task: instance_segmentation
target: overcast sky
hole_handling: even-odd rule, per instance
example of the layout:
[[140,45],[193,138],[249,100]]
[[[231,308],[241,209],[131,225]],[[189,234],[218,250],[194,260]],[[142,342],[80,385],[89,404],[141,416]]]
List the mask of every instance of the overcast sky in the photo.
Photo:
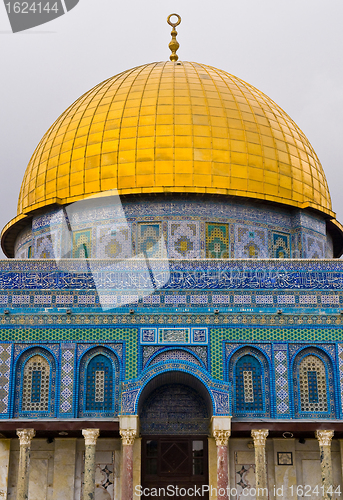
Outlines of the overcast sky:
[[163,0],[127,0],[123,2],[112,0],[80,0],[79,4],[67,14],[51,22],[24,32],[12,34],[4,5],[0,5],[0,84],[1,92],[0,125],[1,178],[0,187],[0,228],[16,215],[17,201],[21,182],[29,159],[42,136],[59,115],[82,94],[104,79],[138,65],[169,58],[170,27],[166,23],[166,17],[174,11],[181,15],[183,23],[178,27],[179,59],[211,65],[236,75],[264,92],[286,111],[305,133],[319,156],[328,180],[334,209],[339,220],[343,222],[342,164],[343,134],[343,60],[342,56],[343,34],[343,0],[243,0],[181,1],[167,2]]

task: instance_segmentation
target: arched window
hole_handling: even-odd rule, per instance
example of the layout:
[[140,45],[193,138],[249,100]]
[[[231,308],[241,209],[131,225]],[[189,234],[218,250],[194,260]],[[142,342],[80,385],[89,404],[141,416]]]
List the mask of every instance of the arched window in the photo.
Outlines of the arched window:
[[320,360],[317,356],[309,355],[302,360],[299,367],[300,400],[301,411],[307,412],[308,411],[316,411],[314,412],[322,411],[327,412],[328,410],[325,366],[322,360]]
[[25,363],[23,377],[22,402],[22,411],[26,412],[33,411],[42,411],[47,412],[49,408],[49,396],[50,374],[50,366],[47,360],[42,356],[38,355],[34,355]]
[[251,355],[242,356],[237,362],[235,368],[236,392],[235,390],[236,410],[238,412],[246,412],[263,411],[262,375],[262,368],[258,359]]
[[247,346],[239,349],[233,353],[230,359],[228,369],[229,380],[232,388],[232,408],[234,416],[245,417],[270,417],[271,413],[270,373],[270,369],[267,357],[258,349]]
[[113,417],[117,415],[119,411],[119,379],[120,373],[118,360],[115,354],[111,350],[101,347],[97,347],[89,350],[82,356],[79,367],[79,394],[78,417]]
[[334,384],[331,362],[325,353],[318,350],[309,348],[298,353],[294,361],[293,370],[293,374],[295,409],[296,416],[308,417],[310,413],[317,417],[335,417]]
[[40,347],[34,347],[23,352],[16,363],[13,412],[15,418],[21,417],[30,418],[55,417],[56,401],[56,364],[54,356],[48,349],[44,349]]
[[111,361],[109,358],[103,355],[97,355],[92,358],[87,367],[86,384],[86,403],[85,407],[86,411],[97,412],[111,411],[112,407],[113,385],[113,369]]

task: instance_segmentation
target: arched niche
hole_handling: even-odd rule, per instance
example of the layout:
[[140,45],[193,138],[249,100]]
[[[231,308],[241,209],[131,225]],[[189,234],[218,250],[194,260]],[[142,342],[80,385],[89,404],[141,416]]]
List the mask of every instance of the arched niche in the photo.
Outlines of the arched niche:
[[138,413],[140,417],[140,427],[142,435],[181,435],[208,434],[210,421],[212,414],[212,402],[211,397],[207,389],[201,381],[195,377],[187,373],[181,372],[165,372],[155,377],[147,383],[140,396],[138,404]]

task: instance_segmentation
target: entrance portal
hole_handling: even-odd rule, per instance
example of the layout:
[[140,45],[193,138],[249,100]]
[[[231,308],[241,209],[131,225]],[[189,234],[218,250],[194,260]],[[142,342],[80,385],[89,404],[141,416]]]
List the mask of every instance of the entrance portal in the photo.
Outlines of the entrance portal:
[[179,498],[188,499],[197,498],[208,499],[208,493],[202,494],[202,487],[208,484],[208,461],[207,436],[201,436],[179,437],[173,436],[149,436],[142,438],[142,487],[147,489],[150,495],[143,495],[142,498],[152,498],[152,489],[155,488],[159,493],[156,498],[163,500],[171,498]]
[[210,400],[205,388],[198,380],[194,380],[190,375],[180,374],[174,378],[177,382],[162,383],[166,380],[167,373],[146,389],[140,411],[140,425],[142,438],[142,486],[147,492],[142,498],[157,498],[161,500],[172,498],[188,499],[197,498],[208,499],[208,493],[203,491],[203,486],[208,485],[208,454],[207,439],[209,428],[211,411]]

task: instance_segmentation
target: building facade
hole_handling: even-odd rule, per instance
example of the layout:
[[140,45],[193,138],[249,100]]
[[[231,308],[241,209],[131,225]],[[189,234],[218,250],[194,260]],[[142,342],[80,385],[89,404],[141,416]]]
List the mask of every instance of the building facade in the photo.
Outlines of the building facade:
[[57,119],[37,147],[24,174],[16,216],[2,231],[2,247],[9,259],[0,262],[0,470],[0,491],[3,498],[39,500],[128,500],[134,498],[180,498],[251,499],[338,498],[342,482],[343,428],[343,265],[339,258],[343,250],[343,230],[334,215],[324,171],[309,141],[291,118],[263,93],[229,73],[196,63],[174,60],[143,65],[106,80],[81,97]]

